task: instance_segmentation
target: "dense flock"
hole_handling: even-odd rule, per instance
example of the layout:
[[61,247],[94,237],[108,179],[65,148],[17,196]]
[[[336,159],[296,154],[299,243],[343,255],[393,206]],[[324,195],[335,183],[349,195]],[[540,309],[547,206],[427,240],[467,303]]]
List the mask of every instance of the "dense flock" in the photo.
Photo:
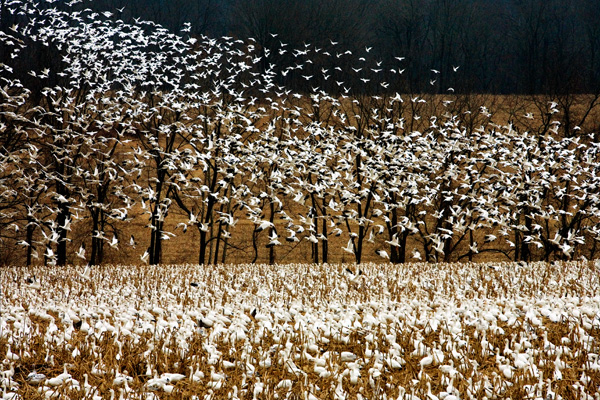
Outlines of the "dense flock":
[[4,399],[320,399],[597,399],[600,392],[600,328],[599,265],[591,262],[529,263],[392,264],[351,266],[298,264],[278,265],[121,267],[49,267],[5,268],[0,275],[1,299],[0,339],[1,383]]
[[[599,309],[600,265],[595,261],[600,233],[600,139],[586,121],[600,96],[592,99],[590,108],[574,121],[561,102],[550,97],[498,113],[475,96],[455,93],[453,87],[436,94],[403,86],[404,58],[400,55],[388,66],[338,47],[334,40],[327,46],[261,48],[253,38],[213,38],[172,33],[149,21],[122,22],[118,10],[94,13],[81,2],[7,0],[2,6],[17,22],[0,35],[0,49],[6,57],[0,65],[0,252],[3,264],[26,265],[0,268],[0,383],[2,399],[351,399],[599,399],[600,386]],[[196,233],[198,256],[191,265],[160,265],[165,241],[179,247],[190,230]],[[278,257],[300,246],[310,250],[312,264],[277,264]],[[110,254],[132,253],[148,267],[101,265]],[[266,252],[269,264],[224,264],[234,256],[250,263]],[[333,242],[353,264],[333,264]],[[294,65],[275,65],[276,54],[294,54]],[[28,61],[41,54],[48,66],[30,70]],[[479,257],[498,256],[507,262],[474,264]],[[372,249],[384,264],[361,263]],[[290,87],[287,77],[300,76],[305,87]],[[440,71],[429,69],[433,87]]]
[[[392,262],[477,260],[481,257],[518,261],[594,259],[600,236],[599,137],[584,124],[592,109],[577,118],[551,97],[515,107],[498,115],[475,96],[455,94],[451,87],[437,95],[403,86],[404,59],[400,54],[391,65],[369,64],[362,55],[343,50],[332,40],[326,49],[307,43],[297,50],[281,42],[277,49],[261,48],[253,38],[210,38],[171,33],[149,21],[122,22],[118,9],[96,14],[77,1],[66,11],[51,1],[10,0],[5,7],[18,21],[0,36],[1,47],[9,57],[0,67],[0,204],[4,263],[62,265],[70,263],[102,264],[108,254],[133,253],[135,261],[156,265],[163,260],[163,248],[194,231],[198,256],[188,262],[213,263],[261,260],[275,263],[295,248],[306,248],[312,262],[340,262],[340,251],[332,252],[331,240],[348,260],[360,262],[376,256]],[[35,54],[48,54],[48,67],[29,71],[27,60]],[[294,54],[295,65],[275,65],[276,53]],[[301,75],[307,87],[289,87],[286,78]],[[126,230],[133,222],[141,227],[133,233]],[[439,70],[422,71],[436,79]]]

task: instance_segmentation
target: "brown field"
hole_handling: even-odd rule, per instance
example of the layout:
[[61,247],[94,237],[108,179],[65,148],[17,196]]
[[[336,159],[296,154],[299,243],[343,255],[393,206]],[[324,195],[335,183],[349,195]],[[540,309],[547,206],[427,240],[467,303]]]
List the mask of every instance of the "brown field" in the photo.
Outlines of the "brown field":
[[[24,399],[128,399],[360,399],[409,398],[410,393],[422,399],[444,398],[548,398],[579,399],[596,394],[600,383],[600,310],[598,265],[591,262],[563,263],[363,264],[358,278],[340,266],[306,264],[217,266],[167,265],[142,267],[102,266],[86,271],[81,267],[1,268],[0,367],[5,393],[16,393]],[[31,381],[32,372],[45,375],[39,382]]]

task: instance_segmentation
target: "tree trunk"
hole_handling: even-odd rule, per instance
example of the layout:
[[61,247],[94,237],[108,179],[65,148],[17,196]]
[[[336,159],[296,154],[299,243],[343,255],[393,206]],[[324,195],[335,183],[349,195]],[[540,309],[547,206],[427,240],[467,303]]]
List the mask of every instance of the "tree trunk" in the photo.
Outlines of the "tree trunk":
[[214,265],[218,264],[218,259],[221,241],[223,223],[220,220],[218,227],[217,232],[215,249],[214,253],[213,262]]
[[[270,246],[269,251],[269,264],[271,265],[275,264],[275,246]],[[270,204],[270,216],[269,221],[272,225],[274,223],[274,219],[275,209],[274,203],[271,199]],[[275,234],[275,230],[274,227],[271,227],[269,233],[271,237]]]
[[68,218],[70,214],[68,207],[61,205],[57,219],[57,226],[58,240],[56,256],[56,262],[58,266],[63,266],[67,264],[67,237],[68,231],[63,227]]
[[99,251],[100,243],[102,239],[95,237],[94,233],[99,232],[99,212],[96,208],[96,210],[91,210],[92,220],[92,237],[91,248],[90,265],[99,265],[98,255]]
[[405,263],[406,261],[406,252],[407,240],[409,232],[409,231],[405,229],[404,231],[399,234],[399,243],[400,245],[397,250],[397,262],[400,263]]
[[474,242],[473,234],[473,230],[471,228],[469,231],[469,246],[468,258],[469,262],[472,262],[473,256],[473,251],[471,250]]
[[323,264],[328,263],[328,247],[327,224],[327,213],[325,205],[326,203],[325,197],[324,195],[323,202],[322,215],[323,219],[322,224],[322,233],[324,238],[322,241],[322,260]]
[[199,265],[204,265],[205,260],[206,256],[206,249],[207,245],[206,244],[206,240],[207,232],[202,230],[203,229],[199,229],[200,235],[200,243],[199,256],[198,261]]
[[27,247],[27,266],[30,266],[32,262],[33,242],[33,235],[35,228],[34,221],[29,216],[27,220],[28,221],[26,229],[26,242],[30,245],[28,246]]
[[[397,213],[397,209],[393,208],[391,211],[391,215],[390,222],[387,223],[388,227],[389,237],[389,241],[393,241],[393,236],[397,233],[398,227],[397,229],[398,220]],[[390,262],[395,264],[401,262],[405,261],[401,258],[397,248],[394,246],[390,245]],[[389,204],[394,204],[393,202]]]
[[361,264],[362,255],[362,251],[363,239],[365,235],[365,230],[363,225],[360,225],[358,229],[357,245],[355,247],[355,259],[357,264]]
[[161,263],[162,253],[162,232],[163,222],[159,221],[158,217],[153,217],[153,226],[155,226],[155,230],[153,232],[153,245],[151,257],[150,265],[157,265]]

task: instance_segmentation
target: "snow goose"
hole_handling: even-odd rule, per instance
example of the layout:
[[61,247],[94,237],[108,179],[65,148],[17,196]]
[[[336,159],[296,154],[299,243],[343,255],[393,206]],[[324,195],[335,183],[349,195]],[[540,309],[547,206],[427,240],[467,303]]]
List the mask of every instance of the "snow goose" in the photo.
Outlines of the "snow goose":
[[54,378],[51,378],[46,380],[46,384],[50,386],[59,386],[66,382],[66,381],[72,377],[67,371],[67,366],[65,363],[64,367],[63,372]]
[[151,379],[146,382],[145,387],[146,385],[147,390],[152,391],[164,390],[162,389],[171,382],[166,378],[162,377],[158,377],[157,374],[156,369],[154,372],[154,378]]
[[46,379],[46,375],[39,373],[38,373],[34,370],[26,377],[26,381],[30,384],[35,385],[37,385],[41,383]]
[[186,377],[185,375],[177,373],[163,373],[161,376],[161,378],[167,379],[169,382],[176,383],[185,379]]
[[193,366],[189,366],[190,371],[189,380],[192,382],[201,382],[203,378],[204,380],[205,374],[200,370],[199,366],[194,372],[194,368]]

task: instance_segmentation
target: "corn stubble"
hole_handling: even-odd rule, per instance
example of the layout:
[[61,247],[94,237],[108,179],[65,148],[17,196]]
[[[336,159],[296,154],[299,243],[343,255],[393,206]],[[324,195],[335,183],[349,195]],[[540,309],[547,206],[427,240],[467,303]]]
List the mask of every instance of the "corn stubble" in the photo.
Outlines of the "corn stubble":
[[[592,262],[561,263],[413,264],[399,265],[221,265],[217,266],[171,265],[156,267],[105,266],[92,268],[87,280],[80,267],[48,268],[2,268],[2,304],[0,340],[3,397],[30,399],[60,398],[67,399],[368,399],[383,398],[460,399],[507,398],[589,398],[598,392],[600,384],[598,266]],[[45,375],[40,383],[31,378],[33,372]],[[39,285],[26,282],[34,274]]]

